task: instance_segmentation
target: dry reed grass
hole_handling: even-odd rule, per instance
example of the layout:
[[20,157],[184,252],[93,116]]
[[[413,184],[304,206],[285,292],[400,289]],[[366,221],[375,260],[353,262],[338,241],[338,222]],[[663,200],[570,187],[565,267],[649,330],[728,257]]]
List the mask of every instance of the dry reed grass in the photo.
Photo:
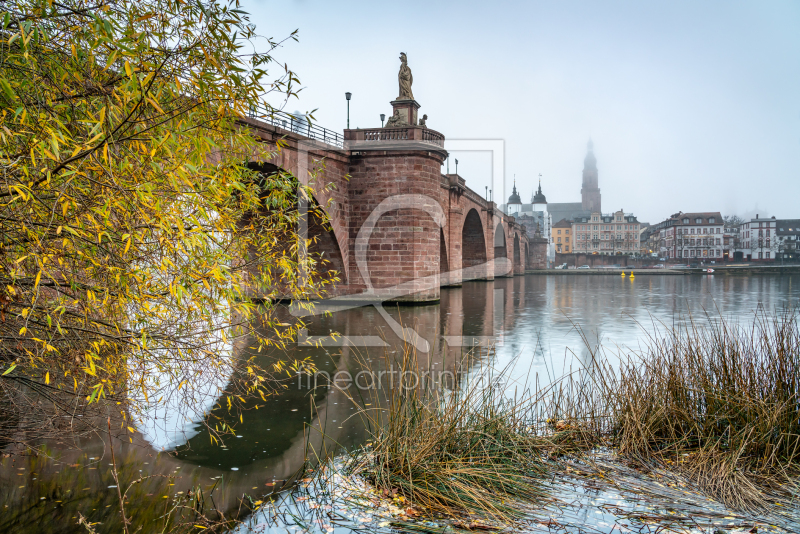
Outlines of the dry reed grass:
[[702,327],[692,320],[667,330],[664,336],[651,336],[645,350],[632,355],[617,373],[610,372],[608,366],[603,366],[602,385],[614,442],[622,455],[645,463],[655,461],[689,476],[709,495],[736,509],[757,512],[773,501],[787,500],[795,486],[800,465],[800,330],[796,311],[772,314],[757,313],[749,326],[732,324],[724,320],[714,320]]
[[[800,463],[800,329],[797,311],[771,315],[759,313],[747,327],[716,319],[703,326],[692,320],[650,336],[644,350],[631,352],[619,367],[586,342],[593,357],[590,365],[542,387],[537,381],[531,386],[505,382],[509,370],[483,372],[478,368],[491,354],[469,354],[462,367],[470,370],[452,391],[421,382],[414,387],[402,382],[383,399],[355,399],[372,441],[353,455],[348,468],[368,480],[382,495],[406,503],[410,512],[453,517],[477,517],[507,524],[521,518],[529,504],[547,495],[540,482],[577,458],[591,464],[591,455],[583,454],[601,445],[611,445],[620,456],[644,467],[656,465],[676,472],[695,482],[706,494],[733,509],[759,514],[771,505],[794,506]],[[396,363],[403,373],[420,371],[416,351],[408,344]]]
[[[581,423],[569,401],[580,397],[566,395],[573,387],[549,388],[531,395],[529,389],[522,387],[523,395],[516,395],[505,382],[509,369],[497,372],[487,366],[477,371],[469,362],[484,361],[485,354],[469,353],[462,367],[473,372],[462,376],[463,382],[452,390],[447,390],[432,382],[410,384],[406,371],[418,376],[420,366],[414,348],[408,345],[396,362],[404,378],[390,391],[381,408],[360,410],[371,436],[370,446],[357,452],[350,463],[350,469],[364,477],[383,495],[407,506],[410,516],[419,513],[507,524],[523,517],[524,509],[546,495],[537,482],[551,474],[551,459],[591,449],[597,442],[597,436],[588,425]],[[560,399],[561,403],[552,402],[541,405],[542,396]]]

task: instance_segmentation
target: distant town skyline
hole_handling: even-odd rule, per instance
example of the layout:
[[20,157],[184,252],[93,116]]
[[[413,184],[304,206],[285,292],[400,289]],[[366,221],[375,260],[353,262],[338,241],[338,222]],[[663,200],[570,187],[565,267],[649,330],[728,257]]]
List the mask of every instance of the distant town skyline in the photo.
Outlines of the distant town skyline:
[[[275,4],[246,0],[244,4],[261,34],[280,38],[299,28],[299,43],[289,42],[276,51],[276,58],[297,72],[305,90],[285,107],[290,111],[317,109],[315,116],[321,125],[339,131],[347,125],[345,91],[352,92],[350,119],[352,128],[380,126],[380,113],[391,114],[390,100],[397,96],[397,55],[405,51],[414,76],[414,96],[428,117],[428,126],[451,139],[502,139],[505,143],[506,190],[493,195],[498,204],[509,198],[514,174],[521,197],[528,202],[542,173],[542,187],[550,202],[571,202],[580,191],[586,142],[594,140],[604,211],[634,211],[641,221],[657,222],[680,209],[696,211],[719,210],[724,214],[793,216],[800,187],[797,159],[800,149],[800,2],[688,2],[574,1],[489,4],[404,2],[400,18],[395,5],[355,2],[346,6],[314,1]],[[490,185],[490,154],[452,153],[459,161],[459,174],[480,194]]]

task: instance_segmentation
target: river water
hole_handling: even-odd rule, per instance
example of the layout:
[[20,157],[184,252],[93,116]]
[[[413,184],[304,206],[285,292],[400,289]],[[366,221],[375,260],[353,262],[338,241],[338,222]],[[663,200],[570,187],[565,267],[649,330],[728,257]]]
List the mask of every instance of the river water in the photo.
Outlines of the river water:
[[[416,307],[364,306],[305,318],[309,326],[300,343],[285,354],[258,354],[259,362],[266,365],[276,358],[306,359],[320,371],[317,384],[342,372],[366,384],[367,376],[355,377],[359,370],[374,363],[390,374],[391,356],[402,350],[403,338],[416,346],[421,367],[455,379],[472,369],[462,367],[463,355],[475,346],[493,346],[493,366],[513,366],[512,378],[528,383],[538,374],[541,384],[587,362],[591,347],[599,343],[610,354],[637,347],[657,331],[680,322],[716,320],[749,321],[758,309],[772,312],[800,305],[800,275],[721,276],[717,275],[640,275],[635,278],[607,275],[529,275],[494,280],[464,283],[462,287],[443,288],[440,303]],[[227,438],[222,446],[214,444],[199,424],[169,451],[158,451],[141,434],[131,443],[119,443],[114,447],[125,478],[149,473],[173,477],[166,491],[155,478],[138,485],[128,513],[143,524],[162,516],[164,493],[188,492],[194,485],[215,485],[215,503],[221,510],[235,510],[244,493],[257,500],[292,477],[302,467],[308,445],[323,447],[319,432],[308,431],[308,424],[325,431],[326,442],[347,448],[363,441],[365,432],[351,402],[334,388],[317,387],[312,394],[313,378],[289,376],[280,392],[246,413],[236,427],[236,437]],[[21,460],[3,457],[0,475],[0,532],[86,532],[77,522],[78,513],[113,530],[117,515],[107,442],[97,438],[79,443],[81,450],[63,449],[56,443],[43,444],[50,457]],[[223,407],[213,413],[223,419],[231,417]]]

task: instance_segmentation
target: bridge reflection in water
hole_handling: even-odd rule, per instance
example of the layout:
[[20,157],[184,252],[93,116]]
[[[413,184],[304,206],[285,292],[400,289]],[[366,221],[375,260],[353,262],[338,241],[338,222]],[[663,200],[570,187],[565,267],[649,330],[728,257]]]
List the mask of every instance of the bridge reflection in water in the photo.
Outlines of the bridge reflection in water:
[[[365,363],[377,371],[388,371],[403,345],[389,322],[396,321],[429,343],[429,351],[418,353],[420,370],[452,371],[453,381],[444,385],[450,388],[474,369],[459,366],[470,345],[491,342],[496,345],[491,364],[501,367],[517,361],[512,377],[523,382],[537,372],[541,378],[558,376],[587,362],[590,354],[581,337],[583,331],[591,345],[600,341],[607,347],[622,346],[635,347],[657,321],[669,326],[691,314],[697,321],[704,321],[704,313],[747,321],[759,306],[768,311],[796,306],[800,295],[800,275],[770,275],[747,277],[683,276],[637,276],[634,283],[616,276],[551,276],[530,275],[486,281],[465,282],[462,287],[442,289],[439,303],[412,307],[384,307],[384,314],[371,305],[308,318],[307,339],[322,339],[337,331],[344,337],[338,342],[315,346],[296,346],[287,353],[265,353],[257,356],[263,366],[278,358],[306,359],[332,377],[341,370],[356,376]],[[223,476],[224,482],[215,494],[216,504],[224,510],[234,510],[243,494],[259,496],[269,492],[280,481],[290,478],[304,463],[307,443],[317,450],[358,445],[366,435],[350,401],[336,388],[319,387],[312,392],[313,381],[292,376],[279,393],[244,414],[242,424],[234,413],[228,414],[224,398],[213,415],[236,422],[236,437],[226,437],[224,447],[212,444],[208,432],[198,425],[198,433],[171,453],[157,453],[140,437],[134,444],[118,442],[117,459],[151,474],[180,473],[174,491],[186,491],[198,483],[209,484]],[[82,452],[66,451],[59,453],[63,462],[76,465],[80,458],[103,458],[105,443],[98,439],[81,444]],[[4,461],[1,489],[16,487],[14,467]],[[107,481],[97,476],[90,491],[107,492]],[[41,468],[40,479],[67,467]],[[26,490],[16,489],[15,498],[24,499]],[[246,340],[241,343],[242,356],[248,352]]]

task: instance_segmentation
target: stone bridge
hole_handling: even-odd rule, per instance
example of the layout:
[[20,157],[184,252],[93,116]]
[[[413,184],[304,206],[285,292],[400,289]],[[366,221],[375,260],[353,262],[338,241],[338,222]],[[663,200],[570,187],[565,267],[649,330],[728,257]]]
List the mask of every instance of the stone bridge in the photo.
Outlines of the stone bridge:
[[283,168],[311,187],[315,204],[326,212],[330,228],[310,222],[307,234],[315,240],[311,252],[320,252],[329,262],[328,267],[339,272],[340,281],[332,295],[352,299],[421,302],[438,300],[440,286],[458,285],[465,281],[523,274],[540,254],[530,249],[536,240],[529,238],[524,227],[467,186],[464,179],[456,174],[441,174],[441,167],[447,155],[442,134],[421,126],[345,130],[343,136],[318,128],[314,130],[305,124],[300,128],[273,119],[242,119],[264,145],[264,150],[248,156],[250,165],[268,174]]

